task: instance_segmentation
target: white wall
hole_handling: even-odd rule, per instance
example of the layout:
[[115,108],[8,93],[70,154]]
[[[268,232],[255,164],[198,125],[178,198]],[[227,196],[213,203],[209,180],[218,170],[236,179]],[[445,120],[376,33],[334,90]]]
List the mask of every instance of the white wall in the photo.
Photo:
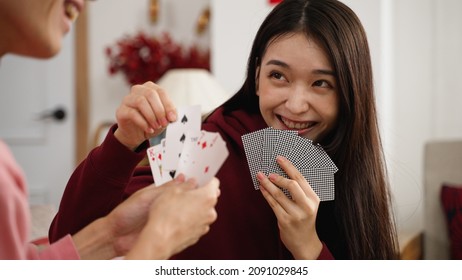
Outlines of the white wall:
[[[423,184],[422,165],[424,144],[432,135],[432,102],[434,87],[434,68],[432,64],[435,51],[433,43],[435,38],[434,29],[435,19],[433,6],[434,0],[408,0],[406,1],[395,1],[392,11],[393,23],[393,47],[394,51],[393,62],[393,85],[390,93],[393,101],[390,105],[389,111],[392,115],[392,119],[387,124],[385,128],[392,139],[388,151],[388,162],[390,169],[391,182],[393,187],[398,226],[399,232],[407,237],[411,234],[419,232],[423,227],[422,215],[423,211]],[[419,12],[409,12],[415,10]]]
[[211,0],[212,19],[211,34],[211,44],[212,52],[211,65],[212,71],[217,79],[229,94],[235,93],[243,83],[245,76],[247,64],[247,59],[250,52],[254,37],[260,24],[273,6],[268,4],[268,0],[237,0],[231,1]]
[[434,48],[435,46],[436,52],[433,60],[434,74],[435,72],[433,91],[433,103],[435,114],[432,124],[432,132],[434,138],[462,138],[462,112],[461,108],[462,102],[462,72],[461,68],[462,62],[462,19],[460,15],[462,8],[462,1],[458,0],[446,0],[444,1],[435,1],[434,7],[436,19]]
[[387,156],[394,194],[395,206],[400,237],[404,239],[422,230],[424,222],[428,222],[423,215],[423,150],[426,142],[437,139],[462,138],[462,114],[459,108],[462,104],[462,87],[460,81],[462,74],[460,67],[462,60],[461,48],[462,44],[462,20],[458,14],[462,9],[462,1],[411,0],[401,1],[391,1],[392,35],[392,84],[389,94],[391,96],[388,111],[392,116],[384,116],[385,124],[384,129],[388,136]]
[[158,35],[165,31],[169,32],[174,40],[185,45],[196,44],[200,46],[209,45],[209,30],[199,37],[195,35],[195,26],[197,19],[203,10],[208,4],[210,0],[196,0],[192,1],[176,0],[159,0],[160,6],[159,18],[157,24],[151,24],[149,20],[149,0],[112,0],[110,1],[87,2],[89,14],[89,66],[90,118],[90,133],[94,132],[98,124],[107,120],[111,121],[115,120],[115,112],[123,97],[128,94],[130,88],[121,73],[110,77],[108,70],[108,60],[105,54],[105,47],[114,46],[117,41],[125,35],[134,35],[141,31],[150,34]]

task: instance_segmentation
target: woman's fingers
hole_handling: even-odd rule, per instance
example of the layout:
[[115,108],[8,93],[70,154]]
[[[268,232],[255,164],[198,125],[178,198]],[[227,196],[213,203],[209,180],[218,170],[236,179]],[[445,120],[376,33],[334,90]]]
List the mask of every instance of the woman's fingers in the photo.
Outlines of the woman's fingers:
[[[168,124],[168,123],[176,120],[176,111],[175,107],[164,90],[157,85],[151,82],[148,82],[142,85],[136,85],[132,87],[131,93],[127,98],[126,105],[138,112],[145,120],[149,127],[155,130],[165,128]],[[147,132],[153,132],[148,130]]]
[[146,82],[143,86],[148,89],[148,94],[146,97],[151,110],[152,111],[157,122],[160,126],[165,128],[169,123],[176,120],[176,109],[165,90],[159,86],[151,82]]
[[166,128],[169,123],[176,120],[176,109],[165,91],[157,85],[151,82],[147,82],[141,85],[133,85],[130,92],[123,100],[116,112],[116,117],[118,125],[115,135],[119,141],[130,149],[134,149],[145,140],[158,135]]
[[[276,211],[294,214],[300,211],[312,211],[313,208],[316,208],[319,203],[319,198],[303,176],[295,167],[292,163],[283,157],[278,157],[277,161],[283,170],[288,174],[289,178],[286,178],[277,174],[271,174],[267,177],[261,172],[256,175],[262,187],[262,192],[265,198],[273,209],[276,213]],[[290,194],[290,198],[282,191],[285,190]]]
[[312,198],[314,197],[318,197],[316,193],[313,190],[310,185],[296,167],[288,160],[285,157],[279,156],[276,159],[279,165],[287,174],[291,179],[297,181],[302,191],[304,192],[305,196]]
[[263,195],[266,200],[277,216],[289,213],[290,211],[290,202],[288,197],[284,194],[280,188],[271,182],[269,178],[264,175],[262,172],[257,173],[257,178],[259,181],[261,186],[260,188]]
[[174,105],[167,92],[158,86],[157,85],[158,89],[157,90],[160,101],[163,106],[165,114],[165,119],[166,117],[167,122],[172,122],[176,121],[177,115],[176,106]]

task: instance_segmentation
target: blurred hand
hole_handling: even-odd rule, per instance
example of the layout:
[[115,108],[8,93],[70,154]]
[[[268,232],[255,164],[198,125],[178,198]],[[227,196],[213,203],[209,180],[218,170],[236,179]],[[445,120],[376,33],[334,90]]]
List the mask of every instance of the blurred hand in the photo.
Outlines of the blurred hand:
[[184,183],[184,176],[179,176],[179,177],[158,187],[151,185],[137,191],[126,200],[115,208],[113,211],[104,218],[106,222],[106,227],[110,228],[110,232],[113,237],[113,244],[114,250],[118,256],[124,255],[133,247],[148,219],[151,206],[164,192],[170,192],[177,189],[186,189],[190,188],[190,183]]
[[200,237],[208,232],[210,224],[216,220],[217,216],[215,208],[219,194],[219,179],[213,178],[209,183],[202,187],[197,188],[194,178],[183,183],[163,188],[162,192],[155,200],[150,208],[148,221],[144,227],[140,236],[133,248],[126,256],[127,259],[168,259],[173,255],[196,243]]
[[[309,184],[296,168],[286,159],[278,156],[277,160],[282,169],[288,174],[290,179],[288,179],[276,174],[271,174],[267,177],[262,173],[258,173],[257,177],[261,185],[261,192],[273,210],[277,218],[281,239],[289,251],[291,252],[295,259],[316,259],[319,255],[322,249],[322,244],[318,237],[315,226],[316,218],[320,200]],[[290,192],[292,199],[286,196],[280,188],[286,189]]]
[[168,124],[175,121],[177,116],[175,107],[172,103],[166,92],[159,86],[151,82],[147,82],[142,85],[136,85],[132,87],[130,93],[124,97],[122,102],[116,112],[116,119],[118,124],[118,128],[113,135],[123,144],[127,147],[132,150],[136,149],[142,142],[150,138],[161,134]]

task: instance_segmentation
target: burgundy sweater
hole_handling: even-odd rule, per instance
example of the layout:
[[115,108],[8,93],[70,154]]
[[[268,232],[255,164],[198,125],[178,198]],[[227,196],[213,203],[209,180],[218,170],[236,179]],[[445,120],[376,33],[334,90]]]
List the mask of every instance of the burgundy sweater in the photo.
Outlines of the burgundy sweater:
[[[220,133],[227,144],[229,156],[217,174],[220,184],[221,193],[216,207],[219,218],[210,226],[210,231],[195,244],[172,258],[179,259],[294,259],[280,239],[276,217],[260,191],[256,191],[253,186],[244,151],[241,135],[267,127],[260,114],[250,115],[242,111],[235,111],[225,116],[222,109],[217,109],[202,125],[203,130]],[[131,194],[154,182],[149,166],[136,166],[146,154],[148,142],[143,143],[136,152],[132,152],[115,139],[113,135],[114,127],[108,134],[102,145],[92,150],[87,158],[80,164],[71,177],[63,195],[59,210],[51,225],[49,233],[50,240],[54,241],[69,233],[73,234],[94,220],[107,214]],[[331,242],[334,249],[338,247],[338,241],[335,237],[335,219],[328,214],[318,233],[324,245],[319,259],[332,259],[333,257],[328,248]],[[318,211],[317,228],[320,219]]]

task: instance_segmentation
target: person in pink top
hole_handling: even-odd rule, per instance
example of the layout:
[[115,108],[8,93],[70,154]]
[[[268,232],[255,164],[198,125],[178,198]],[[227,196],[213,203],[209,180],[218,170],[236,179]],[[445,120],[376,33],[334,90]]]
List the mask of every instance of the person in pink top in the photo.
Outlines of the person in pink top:
[[[0,259],[109,259],[120,256],[130,259],[166,259],[197,242],[202,235],[209,231],[209,225],[216,220],[217,214],[215,208],[219,194],[219,181],[215,178],[201,188],[197,188],[194,178],[187,181],[181,176],[159,187],[149,186],[137,192],[105,216],[94,221],[73,235],[67,235],[41,250],[29,242],[30,218],[26,178],[6,144],[0,138],[0,228]],[[28,0],[0,0],[0,58],[9,53],[39,58],[50,58],[60,51],[63,36],[69,31],[72,23],[84,6],[83,0],[44,0],[40,1]],[[167,122],[176,120],[176,112],[162,118]],[[124,144],[123,136],[119,135],[118,140]]]

